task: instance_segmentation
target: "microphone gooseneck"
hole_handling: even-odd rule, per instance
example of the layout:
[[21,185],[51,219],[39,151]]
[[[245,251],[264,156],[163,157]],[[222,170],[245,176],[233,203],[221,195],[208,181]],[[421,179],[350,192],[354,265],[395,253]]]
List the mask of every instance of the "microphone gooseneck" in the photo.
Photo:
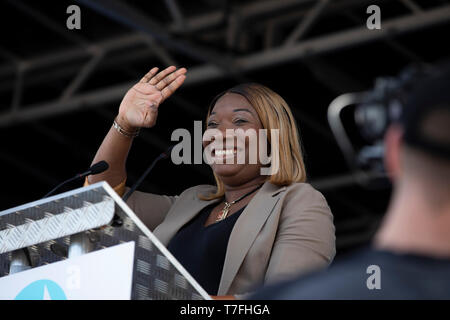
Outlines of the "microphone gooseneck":
[[174,146],[170,146],[166,151],[162,153],[156,158],[153,161],[150,165],[138,180],[128,191],[122,198],[125,202],[126,202],[131,195],[143,181],[151,171],[158,161],[169,157],[170,153]]
[[86,171],[82,173],[78,174],[71,178],[62,182],[46,194],[43,198],[46,198],[51,195],[65,184],[69,183],[78,179],[81,179],[89,175],[93,175],[101,173],[107,170],[109,167],[108,163],[105,161],[101,161],[93,165]]

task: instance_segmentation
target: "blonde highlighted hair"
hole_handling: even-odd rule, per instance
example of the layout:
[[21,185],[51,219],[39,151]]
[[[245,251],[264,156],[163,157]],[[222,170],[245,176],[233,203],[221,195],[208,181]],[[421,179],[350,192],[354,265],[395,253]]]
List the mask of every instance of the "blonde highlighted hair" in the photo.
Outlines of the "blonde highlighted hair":
[[[299,133],[295,120],[289,107],[285,100],[279,95],[272,90],[260,84],[254,83],[245,83],[236,86],[221,93],[214,98],[209,107],[206,119],[208,119],[218,99],[227,93],[232,93],[244,96],[256,111],[261,122],[263,129],[267,129],[268,142],[271,150],[275,150],[271,136],[271,129],[279,129],[279,169],[275,174],[268,176],[267,180],[274,185],[283,186],[289,185],[296,182],[306,182],[306,172],[302,152]],[[210,200],[223,197],[225,191],[223,183],[215,173],[214,175],[217,186],[217,190],[214,194],[198,196],[203,200]]]

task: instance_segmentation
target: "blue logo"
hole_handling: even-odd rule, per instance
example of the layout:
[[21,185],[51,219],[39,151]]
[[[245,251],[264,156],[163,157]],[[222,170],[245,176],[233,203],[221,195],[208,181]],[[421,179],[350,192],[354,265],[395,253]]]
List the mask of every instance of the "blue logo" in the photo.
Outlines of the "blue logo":
[[15,298],[15,300],[68,300],[64,292],[60,286],[56,282],[49,280],[39,280],[34,282],[33,282],[24,288]]

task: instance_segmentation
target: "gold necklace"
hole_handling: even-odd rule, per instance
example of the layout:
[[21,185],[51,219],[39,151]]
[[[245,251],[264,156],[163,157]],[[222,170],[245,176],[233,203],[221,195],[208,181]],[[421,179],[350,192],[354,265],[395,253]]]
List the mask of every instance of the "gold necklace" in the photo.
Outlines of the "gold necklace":
[[259,189],[262,185],[262,184],[256,188],[246,194],[231,202],[227,202],[225,199],[224,204],[225,204],[221,212],[216,219],[216,223],[217,222],[224,220],[227,216],[229,212],[232,205],[240,201],[254,192]]

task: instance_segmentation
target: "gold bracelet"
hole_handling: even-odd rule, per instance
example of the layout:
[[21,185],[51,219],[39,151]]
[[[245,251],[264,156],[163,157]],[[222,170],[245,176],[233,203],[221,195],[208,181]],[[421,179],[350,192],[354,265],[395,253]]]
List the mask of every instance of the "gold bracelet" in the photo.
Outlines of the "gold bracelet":
[[114,119],[113,126],[119,133],[125,136],[130,138],[134,138],[138,136],[140,131],[140,129],[137,129],[137,130],[133,132],[129,132],[125,130],[118,124],[116,119]]

